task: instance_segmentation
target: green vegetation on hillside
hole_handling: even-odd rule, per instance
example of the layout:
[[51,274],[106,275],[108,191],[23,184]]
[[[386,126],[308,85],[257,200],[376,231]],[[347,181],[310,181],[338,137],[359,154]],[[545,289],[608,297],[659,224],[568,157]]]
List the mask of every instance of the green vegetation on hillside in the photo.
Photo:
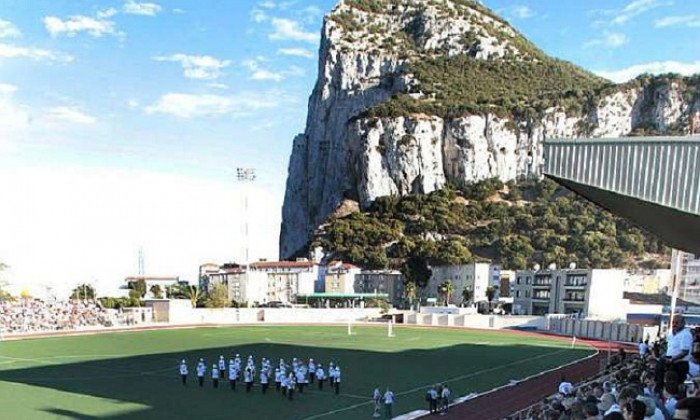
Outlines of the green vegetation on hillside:
[[[367,268],[404,268],[407,261],[416,266],[416,258],[432,264],[457,264],[478,261],[492,261],[502,264],[505,269],[523,269],[535,263],[565,265],[575,261],[581,268],[656,267],[662,264],[654,258],[669,251],[659,240],[549,181],[535,183],[509,184],[508,193],[501,189],[505,186],[499,180],[488,180],[470,186],[462,192],[450,187],[427,195],[378,198],[368,211],[330,220],[313,244],[321,246],[335,258],[341,258]],[[646,254],[653,254],[652,258],[641,258]]]
[[500,60],[478,60],[466,55],[451,56],[425,57],[410,64],[404,72],[415,75],[420,84],[416,89],[431,99],[413,99],[405,95],[400,95],[367,111],[363,116],[372,117],[392,117],[417,113],[424,113],[449,118],[470,114],[493,113],[498,115],[525,118],[541,115],[548,107],[559,106],[574,114],[581,114],[584,110],[583,105],[589,102],[598,90],[612,84],[568,62],[549,58],[536,61]]

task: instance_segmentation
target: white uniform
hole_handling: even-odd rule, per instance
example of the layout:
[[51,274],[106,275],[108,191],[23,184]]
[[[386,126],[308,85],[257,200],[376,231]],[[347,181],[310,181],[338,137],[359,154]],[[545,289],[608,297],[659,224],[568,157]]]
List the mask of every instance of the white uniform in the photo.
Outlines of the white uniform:
[[212,380],[214,388],[218,388],[218,384],[220,376],[220,372],[217,368],[217,365],[212,365],[212,370],[211,372]]
[[203,386],[204,378],[206,371],[206,366],[203,362],[199,361],[201,362],[197,365],[197,374],[200,387],[201,386]]
[[179,367],[179,371],[181,376],[182,384],[186,386],[186,382],[188,373],[188,368],[186,363],[183,359]]

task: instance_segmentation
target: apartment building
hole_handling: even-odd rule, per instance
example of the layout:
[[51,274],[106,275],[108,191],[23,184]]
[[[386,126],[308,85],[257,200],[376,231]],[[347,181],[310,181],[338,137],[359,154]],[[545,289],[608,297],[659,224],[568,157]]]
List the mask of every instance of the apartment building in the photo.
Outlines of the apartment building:
[[585,317],[604,320],[625,318],[624,307],[622,303],[625,281],[627,274],[627,270],[611,269],[553,269],[523,270],[517,271],[514,288],[514,294],[513,313],[525,315],[564,314],[579,314]]

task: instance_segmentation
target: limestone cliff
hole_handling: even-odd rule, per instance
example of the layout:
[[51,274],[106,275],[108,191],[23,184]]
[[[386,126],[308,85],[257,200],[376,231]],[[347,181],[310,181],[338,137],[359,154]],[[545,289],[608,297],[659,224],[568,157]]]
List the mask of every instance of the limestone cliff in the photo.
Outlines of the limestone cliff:
[[[539,175],[543,139],[558,137],[608,137],[650,133],[682,133],[687,130],[689,115],[699,109],[698,78],[641,78],[618,87],[567,63],[547,57],[491,11],[471,0],[344,0],[324,19],[317,81],[309,101],[306,130],[294,139],[288,173],[280,241],[280,256],[285,259],[304,249],[316,228],[337,208],[344,198],[354,198],[364,207],[379,196],[427,193],[444,186],[446,182],[462,185],[492,177],[508,180]],[[527,80],[530,74],[541,72],[540,86]]]

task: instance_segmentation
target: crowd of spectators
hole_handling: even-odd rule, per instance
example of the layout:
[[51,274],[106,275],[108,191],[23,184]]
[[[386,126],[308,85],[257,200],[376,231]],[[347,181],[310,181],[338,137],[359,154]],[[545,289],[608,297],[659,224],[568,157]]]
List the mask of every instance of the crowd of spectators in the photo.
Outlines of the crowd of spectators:
[[639,344],[639,354],[628,354],[622,349],[611,358],[602,375],[592,382],[575,385],[562,378],[557,394],[530,408],[523,418],[529,420],[645,420],[700,419],[700,331],[686,329],[681,315],[674,319],[673,330],[667,339],[661,339],[650,345],[647,341]]
[[87,327],[110,326],[112,322],[112,316],[100,305],[96,303],[79,301],[44,301],[36,299],[19,299],[19,300],[0,302],[0,333],[20,333],[79,329]]

